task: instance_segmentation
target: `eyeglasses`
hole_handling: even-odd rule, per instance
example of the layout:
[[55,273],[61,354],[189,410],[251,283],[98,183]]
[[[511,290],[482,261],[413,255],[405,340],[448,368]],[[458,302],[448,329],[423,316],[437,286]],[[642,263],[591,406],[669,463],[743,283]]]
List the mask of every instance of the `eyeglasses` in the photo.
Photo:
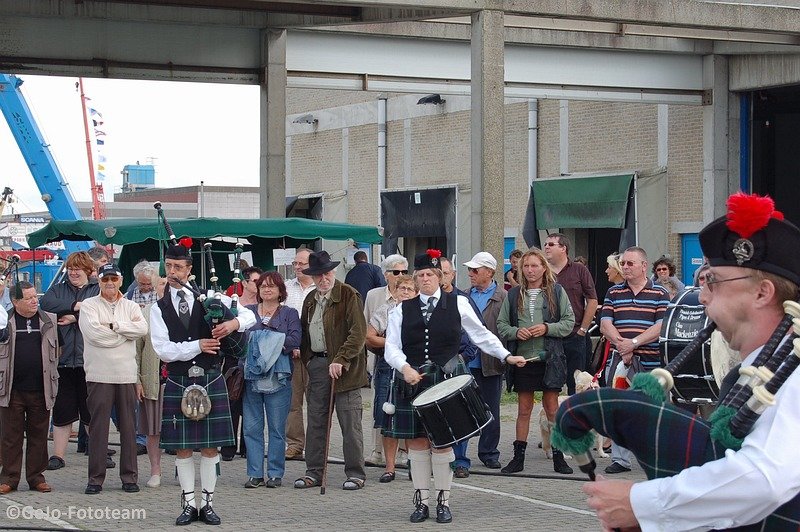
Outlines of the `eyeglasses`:
[[387,270],[387,273],[390,273],[396,276],[409,274],[407,269],[402,270],[396,269],[392,269],[394,270]]
[[310,264],[307,262],[292,261],[292,266],[307,266]]
[[120,279],[119,278],[118,276],[114,276],[106,275],[99,280],[102,282],[116,282]]
[[627,266],[631,267],[639,263],[639,261],[635,261],[630,260],[626,261],[620,261],[620,266]]
[[469,273],[477,274],[479,269],[480,268],[476,268],[468,267],[467,269]]
[[402,285],[397,287],[397,290],[400,291],[415,292],[416,290],[414,287],[406,285]]
[[547,242],[543,245],[546,247],[560,246],[563,245],[557,242]]
[[654,270],[656,271],[669,271],[669,268],[667,267],[659,267]]
[[748,275],[724,279],[716,279],[716,276],[712,273],[706,273],[706,274],[699,276],[705,280],[704,285],[703,283],[702,288],[707,288],[709,292],[713,292],[715,283],[716,284],[732,281],[747,279],[752,277],[752,275]]

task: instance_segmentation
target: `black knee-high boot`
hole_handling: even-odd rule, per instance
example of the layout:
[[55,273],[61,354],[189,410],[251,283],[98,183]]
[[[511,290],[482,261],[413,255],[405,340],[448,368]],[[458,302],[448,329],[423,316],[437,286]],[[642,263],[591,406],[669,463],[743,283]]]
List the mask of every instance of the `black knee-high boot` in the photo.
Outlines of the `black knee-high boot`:
[[513,441],[514,455],[512,459],[501,471],[502,473],[507,474],[519,472],[524,469],[525,454],[527,445],[527,441]]

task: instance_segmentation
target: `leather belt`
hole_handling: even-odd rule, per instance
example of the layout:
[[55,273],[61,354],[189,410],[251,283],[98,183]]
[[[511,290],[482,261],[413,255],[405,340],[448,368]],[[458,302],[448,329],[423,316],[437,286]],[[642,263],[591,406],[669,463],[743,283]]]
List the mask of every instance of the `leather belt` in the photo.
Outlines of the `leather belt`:
[[316,352],[312,351],[311,354],[312,358],[316,357],[327,358],[328,354],[327,351],[320,352]]

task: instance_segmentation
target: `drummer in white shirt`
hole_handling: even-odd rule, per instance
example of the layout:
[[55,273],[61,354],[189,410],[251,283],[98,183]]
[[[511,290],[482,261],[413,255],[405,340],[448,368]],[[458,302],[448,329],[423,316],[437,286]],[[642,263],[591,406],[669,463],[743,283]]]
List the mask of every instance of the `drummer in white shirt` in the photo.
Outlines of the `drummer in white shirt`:
[[395,410],[388,428],[384,428],[384,435],[407,440],[413,484],[415,510],[410,517],[412,523],[422,522],[429,517],[430,478],[432,473],[437,494],[436,520],[440,523],[452,522],[452,516],[449,506],[449,496],[453,475],[450,464],[455,458],[452,448],[433,449],[419,417],[414,413],[411,402],[419,393],[451,376],[468,373],[458,354],[462,327],[482,351],[510,364],[525,366],[525,358],[510,354],[496,337],[484,327],[466,297],[440,291],[442,273],[439,263],[441,251],[429,249],[426,254],[416,255],[414,263],[414,278],[420,293],[417,297],[404,301],[389,313],[384,357],[387,363],[396,370],[392,392]]

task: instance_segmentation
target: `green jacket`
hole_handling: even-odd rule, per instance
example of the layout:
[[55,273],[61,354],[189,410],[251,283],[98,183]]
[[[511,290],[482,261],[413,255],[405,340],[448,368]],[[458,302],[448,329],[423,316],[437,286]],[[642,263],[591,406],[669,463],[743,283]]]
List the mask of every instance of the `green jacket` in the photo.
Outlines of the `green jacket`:
[[[543,323],[543,316],[542,311],[546,302],[543,291],[539,293],[533,315],[531,315],[527,301],[527,294],[520,289],[520,296],[523,300],[523,309],[518,314],[518,326],[510,325],[509,298],[504,299],[497,321],[497,329],[501,336],[507,340],[513,340],[517,338],[517,332],[521,328]],[[574,326],[575,320],[574,314],[568,298],[564,290],[556,289],[555,293],[560,295],[558,303],[561,319],[557,322],[547,322],[548,331],[546,336],[562,338],[569,336]],[[547,355],[544,349],[544,337],[538,337],[523,341],[517,341],[517,349],[515,354],[527,358],[538,358],[546,361]]]
[[[359,293],[348,285],[336,280],[330,294],[330,299],[323,316],[323,324],[329,363],[335,362],[343,365],[343,375],[336,381],[335,392],[344,392],[363,387],[368,384],[366,365],[367,360],[365,347],[366,325],[362,303]],[[301,352],[301,361],[307,365],[311,358],[311,347],[308,325],[317,308],[316,288],[307,295],[302,306],[301,323],[302,327]]]

